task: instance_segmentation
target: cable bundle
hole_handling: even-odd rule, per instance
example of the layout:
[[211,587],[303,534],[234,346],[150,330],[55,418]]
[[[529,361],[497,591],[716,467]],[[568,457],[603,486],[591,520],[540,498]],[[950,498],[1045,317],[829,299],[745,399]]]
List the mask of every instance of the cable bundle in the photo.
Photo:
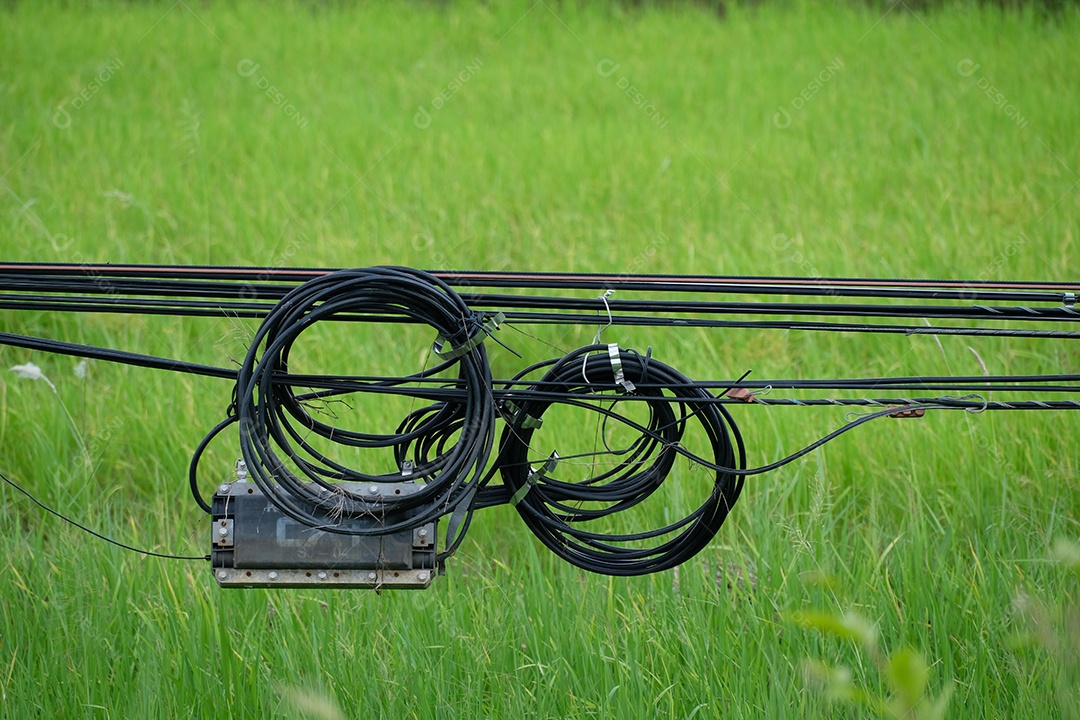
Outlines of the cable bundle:
[[[308,282],[286,295],[265,318],[237,375],[236,400],[241,452],[254,481],[281,511],[299,521],[333,532],[369,535],[392,533],[450,514],[462,503],[468,504],[498,471],[504,486],[486,490],[476,506],[512,501],[528,526],[546,546],[571,563],[597,573],[634,576],[676,566],[703,549],[719,529],[741,492],[744,478],[723,468],[745,468],[745,450],[732,418],[710,392],[663,363],[613,345],[593,345],[523,371],[510,385],[519,387],[527,375],[551,365],[536,387],[517,391],[521,407],[513,405],[513,390],[502,407],[516,407],[504,431],[496,464],[483,475],[493,446],[496,405],[483,339],[486,335],[483,314],[474,313],[452,289],[426,272],[394,268],[340,271]],[[353,384],[296,394],[301,379],[289,375],[289,355],[302,334],[315,324],[344,314],[389,316],[429,325],[440,334],[435,347],[447,360],[424,373],[370,382],[382,390],[432,378],[457,365],[452,395],[408,414],[392,435],[374,434],[337,428],[310,415],[305,402],[360,389]],[[631,428],[637,436],[627,449],[602,452],[621,458],[614,468],[578,482],[559,481],[529,468],[530,439],[542,416],[556,402],[584,406]],[[680,453],[704,462],[716,475],[711,491],[698,508],[676,522],[655,529],[629,533],[594,532],[585,527],[642,504],[662,486]],[[363,449],[392,448],[401,473],[372,475],[334,461],[305,438],[308,432],[341,445]],[[649,421],[643,426],[595,403],[606,391],[632,393],[647,406]],[[688,424],[700,423],[711,446],[704,459],[680,446]],[[377,493],[349,491],[342,483],[403,483],[426,483],[421,491],[395,495],[389,486]],[[354,517],[380,517],[381,524],[359,526],[346,521]],[[451,547],[465,534],[450,528]],[[474,507],[462,507],[466,529]]]
[[[742,491],[743,477],[717,468],[711,492],[701,505],[680,521],[652,530],[622,534],[589,531],[585,526],[641,504],[659,490],[672,469],[689,422],[700,423],[708,437],[713,465],[725,468],[745,468],[745,450],[738,429],[725,408],[709,401],[712,395],[669,366],[635,352],[606,345],[592,345],[573,352],[552,364],[540,383],[546,392],[596,399],[600,391],[635,392],[650,414],[644,427],[615,412],[586,402],[567,399],[558,401],[585,406],[604,415],[604,423],[612,419],[632,427],[639,435],[626,449],[607,451],[621,459],[612,469],[578,482],[560,481],[552,475],[559,459],[554,455],[540,471],[529,466],[529,449],[544,414],[556,400],[544,399],[523,400],[504,430],[499,458],[502,479],[521,517],[543,544],[564,559],[589,571],[612,575],[637,575],[660,571],[679,565],[702,550],[717,532]],[[583,509],[580,503],[600,506]]]
[[[1,344],[235,381],[228,417],[207,434],[192,456],[189,478],[196,503],[211,512],[198,490],[197,467],[211,440],[235,423],[249,476],[282,513],[311,527],[348,535],[379,535],[408,531],[449,515],[446,544],[439,561],[456,551],[478,509],[511,502],[532,532],[557,555],[584,569],[611,575],[638,575],[672,568],[706,547],[740,496],[745,478],[782,467],[860,425],[885,417],[919,417],[927,410],[1080,410],[1080,374],[811,379],[691,380],[666,364],[616,345],[594,344],[533,365],[508,380],[493,380],[483,342],[504,320],[514,326],[591,325],[606,316],[606,325],[772,329],[837,332],[1077,339],[1076,283],[530,273],[432,272],[390,267],[347,270],[103,265],[90,266],[0,263],[0,309],[261,318],[262,323],[239,370],[0,331]],[[305,330],[325,320],[421,324],[434,329],[437,365],[409,375],[302,375],[291,371],[290,359]],[[760,467],[747,468],[744,443],[727,407],[732,403],[754,408],[825,406],[860,408],[846,423],[790,455]],[[335,427],[307,412],[312,402],[367,392],[411,398],[416,404],[389,434]],[[625,529],[642,510],[667,500],[680,458],[708,474],[709,484],[685,517],[651,529]],[[541,424],[555,405],[598,413],[596,443],[590,452],[558,456]],[[390,453],[397,467],[393,473],[364,471],[331,458],[326,446]],[[804,397],[822,391],[893,392],[869,397]],[[596,299],[561,296],[572,290],[604,290]],[[659,300],[634,294],[650,292],[681,294],[688,299]],[[819,302],[799,303],[759,296],[817,296]],[[617,444],[607,436],[611,427],[630,433],[631,439]],[[809,322],[805,317],[861,318],[858,322]],[[923,323],[885,324],[879,318],[922,319]],[[769,390],[799,390],[795,397],[766,396]],[[496,421],[505,421],[494,460]],[[580,426],[571,423],[559,430],[565,438]],[[723,295],[744,296],[738,301],[711,299]]]
[[[284,513],[297,520],[333,532],[363,535],[387,534],[417,526],[450,512],[465,498],[470,484],[479,483],[493,446],[495,412],[490,397],[491,374],[480,336],[484,333],[483,317],[472,312],[449,286],[429,274],[411,269],[379,267],[360,270],[345,270],[312,280],[286,295],[263,322],[237,375],[235,416],[240,425],[240,449],[253,480]],[[432,326],[444,340],[449,359],[426,372],[382,382],[387,387],[438,374],[457,365],[461,398],[434,404],[395,434],[384,435],[347,430],[323,423],[307,412],[305,401],[343,392],[331,389],[297,396],[294,383],[281,381],[288,376],[289,356],[301,334],[315,324],[342,314],[389,314]],[[401,483],[402,474],[371,474],[342,465],[318,450],[304,437],[309,432],[343,446],[365,449],[394,448],[402,458],[411,444],[430,449],[429,437],[443,437],[436,454],[422,453],[423,460],[412,468],[408,479],[425,487],[409,494],[351,492],[339,483]],[[387,521],[378,527],[360,527],[340,522],[348,517],[384,517]],[[459,435],[451,445],[445,442],[449,426]],[[299,475],[290,470],[285,458],[298,469]]]

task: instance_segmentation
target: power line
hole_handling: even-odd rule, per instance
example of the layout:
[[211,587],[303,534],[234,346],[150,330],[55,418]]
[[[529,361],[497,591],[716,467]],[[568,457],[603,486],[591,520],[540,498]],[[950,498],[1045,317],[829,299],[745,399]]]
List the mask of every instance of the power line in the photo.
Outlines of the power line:
[[[456,551],[477,509],[510,502],[542,542],[567,561],[590,571],[615,575],[643,574],[673,567],[705,548],[739,498],[746,477],[776,470],[865,423],[888,417],[919,417],[927,411],[1060,411],[1080,409],[1080,374],[927,376],[809,379],[691,379],[652,355],[598,340],[604,328],[614,326],[965,336],[1070,340],[1080,338],[1073,282],[1038,282],[424,271],[390,267],[355,269],[36,264],[0,263],[0,308],[12,311],[100,313],[259,319],[262,323],[238,369],[13,333],[0,333],[1,345],[223,379],[234,384],[233,400],[223,420],[206,435],[193,454],[188,481],[197,504],[209,513],[213,507],[199,493],[198,468],[208,446],[235,425],[246,474],[281,513],[305,526],[336,534],[381,536],[426,526],[440,517],[450,517],[443,558]],[[431,367],[393,376],[292,373],[289,360],[303,332],[320,322],[402,323],[431,328]],[[744,441],[731,412],[731,407],[838,407],[863,411],[818,440],[770,464],[748,469]],[[595,343],[531,365],[509,379],[493,379],[486,349],[503,325],[602,325]],[[647,503],[663,488],[679,457],[712,474],[710,489],[687,515],[656,528],[617,532],[611,518]],[[311,408],[361,394],[409,398],[412,408],[392,432],[348,429]],[[555,406],[595,414],[598,430],[592,451],[561,455],[551,448],[538,449],[545,415]],[[390,450],[396,467],[371,472],[332,458],[328,447],[363,453]],[[931,327],[910,322],[928,318],[944,323]],[[575,297],[582,290],[603,292],[600,297]],[[614,427],[630,440],[609,440]]]

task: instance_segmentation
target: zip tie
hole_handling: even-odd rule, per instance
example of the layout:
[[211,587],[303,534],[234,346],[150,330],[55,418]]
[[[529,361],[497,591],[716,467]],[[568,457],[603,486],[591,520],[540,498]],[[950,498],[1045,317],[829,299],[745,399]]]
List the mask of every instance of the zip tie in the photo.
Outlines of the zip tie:
[[636,388],[632,382],[626,379],[622,366],[620,349],[617,344],[613,343],[608,345],[608,353],[613,372],[615,383],[623,387],[627,393],[631,393],[635,392]]
[[444,335],[439,335],[433,345],[433,352],[444,360],[451,360],[463,356],[482,343],[486,335],[492,335],[494,331],[499,329],[501,323],[505,320],[505,315],[502,311],[494,315],[484,317],[482,324],[482,332],[477,332],[460,346],[444,351],[443,349],[449,341]]
[[529,473],[525,483],[514,493],[510,500],[511,505],[516,506],[520,503],[533,487],[549,473],[554,471],[557,466],[560,459],[556,451],[553,451],[551,455],[540,469]]

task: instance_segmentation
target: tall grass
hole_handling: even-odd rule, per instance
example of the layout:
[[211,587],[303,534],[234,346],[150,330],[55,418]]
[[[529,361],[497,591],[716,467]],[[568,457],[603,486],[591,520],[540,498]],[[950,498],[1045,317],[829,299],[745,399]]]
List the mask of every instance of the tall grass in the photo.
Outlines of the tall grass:
[[[1080,100],[1066,91],[1080,69],[1074,12],[1054,21],[961,6],[927,16],[815,4],[730,10],[726,20],[690,7],[635,11],[567,4],[271,5],[244,3],[24,4],[0,10],[0,249],[7,260],[357,266],[385,263],[444,268],[858,276],[1067,279],[1075,268],[1079,225]],[[889,690],[862,649],[791,622],[796,611],[853,612],[875,623],[884,653],[910,647],[928,661],[931,693],[951,685],[953,716],[1048,717],[1065,713],[1070,681],[1059,654],[1029,642],[1021,597],[1063,605],[1076,596],[1076,578],[1046,559],[1055,539],[1080,535],[1076,420],[1069,414],[959,414],[878,423],[775,473],[755,479],[710,549],[675,573],[620,581],[583,574],[546,554],[508,507],[482,512],[446,576],[429,592],[222,591],[201,564],[146,559],[88,539],[4,487],[0,539],[0,713],[6,717],[480,717],[857,716],[861,710],[832,704],[803,677],[808,659],[851,668],[858,684],[881,696]],[[72,359],[1,349],[0,468],[57,509],[142,548],[199,554],[207,546],[207,525],[186,493],[185,472],[191,450],[231,401],[228,383],[92,363],[87,378],[75,377]],[[807,377],[954,373],[1069,372],[1080,355],[1066,342],[608,329],[604,339],[643,349],[694,377]],[[19,314],[1,315],[4,329],[221,364],[243,356],[252,322]],[[335,327],[308,348],[311,366],[388,370],[421,362],[423,332]],[[772,461],[841,423],[836,411],[747,408],[737,413],[755,464]],[[529,327],[503,336],[531,361],[590,340],[593,327],[564,334]],[[236,453],[224,440],[204,465],[226,476]],[[36,362],[57,386],[17,378],[7,367]],[[522,367],[510,354],[492,350],[495,374],[504,377]],[[694,482],[681,467],[671,482]]]

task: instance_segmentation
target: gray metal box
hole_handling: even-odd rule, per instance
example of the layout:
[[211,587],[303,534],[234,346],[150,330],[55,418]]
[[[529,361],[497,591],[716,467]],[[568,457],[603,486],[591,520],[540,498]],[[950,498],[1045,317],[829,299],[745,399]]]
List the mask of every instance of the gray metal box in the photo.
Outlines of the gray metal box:
[[[306,525],[283,514],[261,491],[255,483],[241,481],[220,486],[212,501],[212,568],[219,585],[227,587],[427,588],[439,569],[436,557],[436,523],[432,522],[404,531],[385,535],[363,536],[331,532]],[[348,518],[341,524],[358,528],[378,527],[380,520],[373,518]],[[410,484],[394,485],[397,493]],[[363,488],[348,486],[350,490],[360,492]]]

